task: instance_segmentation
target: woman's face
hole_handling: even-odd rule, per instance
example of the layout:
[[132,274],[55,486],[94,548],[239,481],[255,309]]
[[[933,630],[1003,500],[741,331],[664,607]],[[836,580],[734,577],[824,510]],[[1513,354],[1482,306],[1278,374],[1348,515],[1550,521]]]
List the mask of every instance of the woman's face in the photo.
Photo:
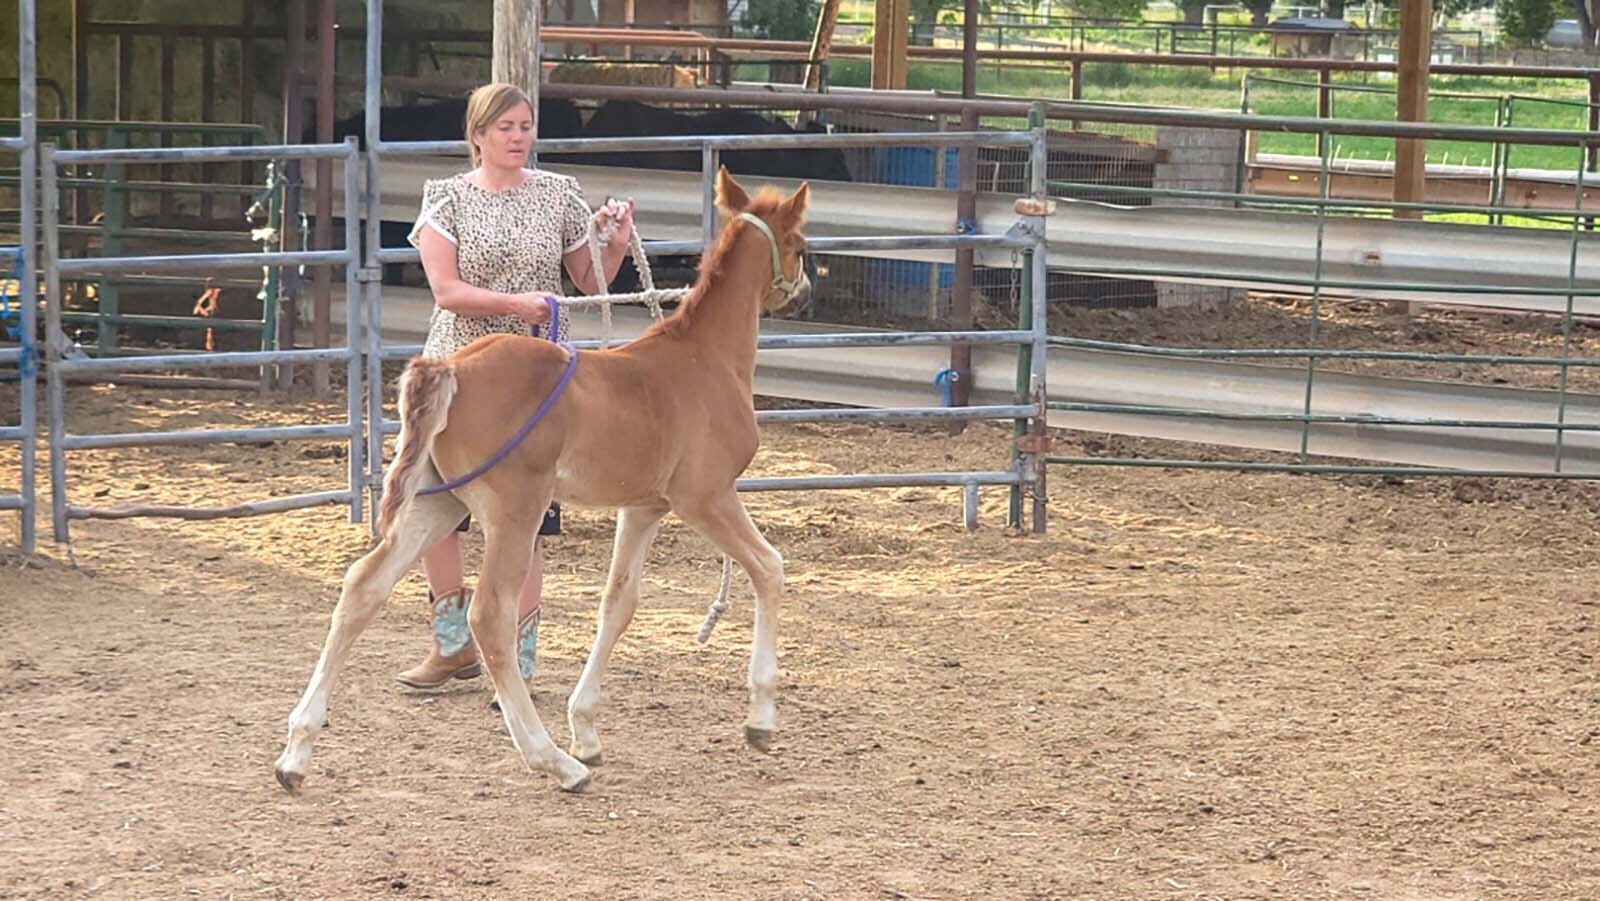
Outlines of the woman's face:
[[534,137],[533,119],[530,107],[524,102],[513,107],[483,130],[476,133],[476,140],[484,166],[503,168],[521,168],[525,163],[532,146]]

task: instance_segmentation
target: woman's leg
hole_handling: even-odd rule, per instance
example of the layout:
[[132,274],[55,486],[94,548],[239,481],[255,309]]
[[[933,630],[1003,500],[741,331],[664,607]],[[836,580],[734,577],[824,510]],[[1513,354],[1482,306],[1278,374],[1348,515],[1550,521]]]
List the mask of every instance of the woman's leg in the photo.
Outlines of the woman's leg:
[[518,607],[518,639],[517,644],[519,668],[525,681],[531,679],[535,668],[539,626],[541,621],[542,595],[542,535],[561,535],[561,512],[559,503],[552,503],[546,512],[534,540],[529,568],[520,591]]
[[425,549],[422,555],[422,563],[431,595],[437,599],[464,587],[463,556],[459,531],[452,531],[448,536]]

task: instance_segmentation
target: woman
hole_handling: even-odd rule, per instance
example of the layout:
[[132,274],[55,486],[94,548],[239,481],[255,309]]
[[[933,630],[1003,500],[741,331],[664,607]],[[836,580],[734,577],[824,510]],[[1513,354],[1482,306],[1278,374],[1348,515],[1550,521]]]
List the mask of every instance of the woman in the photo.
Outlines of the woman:
[[[435,302],[423,355],[444,357],[485,335],[502,332],[548,336],[549,295],[560,294],[562,265],[580,292],[599,292],[586,239],[592,217],[601,235],[612,234],[600,255],[608,284],[619,269],[633,228],[631,200],[592,213],[575,179],[525,166],[534,140],[533,107],[525,93],[511,84],[487,84],[473,91],[466,110],[466,134],[474,169],[425,184],[421,211],[408,240],[418,248]],[[472,645],[466,619],[472,593],[464,587],[460,534],[469,524],[465,520],[457,531],[425,551],[422,559],[429,587],[434,644],[424,662],[396,677],[403,684],[417,689],[437,688],[452,679],[475,678],[481,671],[477,650]],[[531,567],[521,591],[518,609],[518,657],[523,679],[531,678],[536,654],[542,575],[542,541],[536,536]],[[559,534],[560,507],[552,504],[538,534]],[[566,340],[567,317],[561,317],[557,340]]]

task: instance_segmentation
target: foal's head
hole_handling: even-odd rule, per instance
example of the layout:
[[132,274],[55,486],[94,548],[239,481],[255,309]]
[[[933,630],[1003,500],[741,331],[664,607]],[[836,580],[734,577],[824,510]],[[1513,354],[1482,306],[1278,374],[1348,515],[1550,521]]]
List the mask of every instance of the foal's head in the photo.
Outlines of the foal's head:
[[[778,312],[799,297],[809,293],[811,286],[803,264],[806,242],[802,231],[809,195],[809,184],[804,182],[787,198],[771,187],[761,189],[752,200],[724,167],[719,170],[715,185],[717,206],[731,220],[725,239],[731,240],[732,234],[737,228],[750,228],[765,232],[762,246],[773,253],[772,282],[762,295],[761,303],[766,312]],[[749,220],[744,216],[753,217],[766,227]]]

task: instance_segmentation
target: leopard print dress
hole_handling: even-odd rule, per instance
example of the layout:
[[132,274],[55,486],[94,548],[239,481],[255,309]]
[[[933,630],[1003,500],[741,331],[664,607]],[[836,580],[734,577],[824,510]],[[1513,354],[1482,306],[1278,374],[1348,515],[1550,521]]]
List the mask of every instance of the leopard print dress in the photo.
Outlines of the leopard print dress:
[[[420,213],[407,241],[417,247],[422,226],[430,226],[457,247],[459,275],[466,283],[492,291],[513,294],[534,291],[562,294],[561,273],[565,254],[582,246],[593,214],[575,178],[535,169],[517,187],[493,192],[470,182],[465,173],[425,183]],[[548,338],[548,325],[534,326],[515,316],[464,316],[434,305],[423,355],[443,358],[484,336],[497,333],[532,334]],[[562,317],[556,340],[567,341],[568,317]]]

